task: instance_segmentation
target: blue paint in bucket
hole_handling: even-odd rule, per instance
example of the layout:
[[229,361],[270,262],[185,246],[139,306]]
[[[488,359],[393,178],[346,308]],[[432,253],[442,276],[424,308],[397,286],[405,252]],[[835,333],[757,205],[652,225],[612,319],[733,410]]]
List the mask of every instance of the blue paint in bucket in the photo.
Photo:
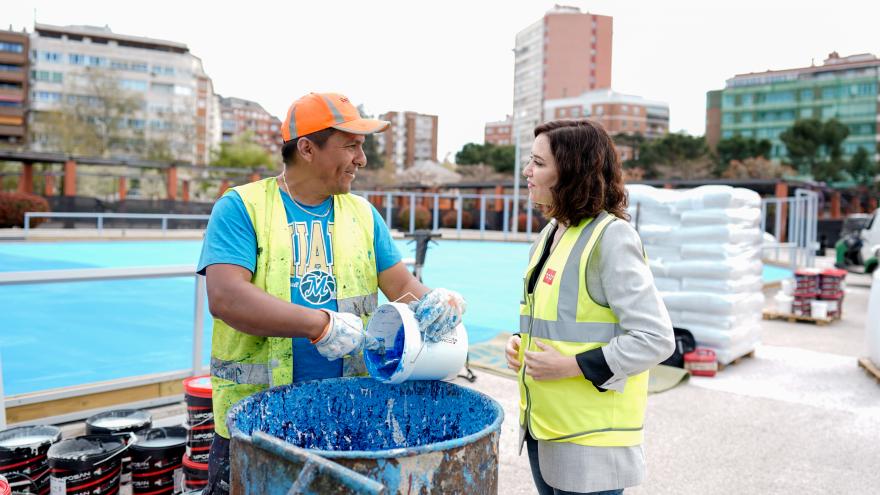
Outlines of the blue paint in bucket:
[[[468,388],[441,381],[408,381],[398,384],[385,384],[370,378],[338,378],[277,387],[253,395],[234,405],[226,419],[234,441],[252,442],[254,432],[259,431],[343,465],[382,483],[392,493],[412,489],[415,494],[422,489],[470,493],[490,493],[497,488],[497,444],[503,413],[499,404],[487,396]],[[252,459],[242,465],[259,466],[261,462]]]
[[376,378],[387,380],[398,370],[404,350],[405,340],[405,333],[403,325],[401,324],[395,336],[392,348],[384,347],[385,342],[380,342],[383,346],[376,350],[372,350],[366,349],[364,355],[366,368],[370,375]]

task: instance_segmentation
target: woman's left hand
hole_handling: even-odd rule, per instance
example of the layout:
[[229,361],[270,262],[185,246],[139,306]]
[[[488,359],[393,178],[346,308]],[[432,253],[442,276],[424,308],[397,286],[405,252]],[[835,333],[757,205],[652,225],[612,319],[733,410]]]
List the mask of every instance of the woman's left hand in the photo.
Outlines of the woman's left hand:
[[565,356],[560,353],[554,348],[535,339],[534,342],[542,351],[525,351],[524,355],[524,359],[526,367],[526,373],[534,379],[538,381],[562,379],[582,375],[582,372],[574,356]]

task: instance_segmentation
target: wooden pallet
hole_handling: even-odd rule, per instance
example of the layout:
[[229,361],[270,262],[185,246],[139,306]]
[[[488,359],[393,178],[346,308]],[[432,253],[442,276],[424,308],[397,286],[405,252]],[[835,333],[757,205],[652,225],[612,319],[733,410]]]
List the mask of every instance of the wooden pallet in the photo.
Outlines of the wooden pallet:
[[878,383],[880,383],[880,368],[876,365],[867,357],[863,357],[858,359],[858,363],[859,367],[864,368],[868,374],[873,376]]
[[754,358],[755,351],[753,350],[742,356],[736,358],[727,364],[725,365],[718,362],[718,372],[723,371],[727,367],[738,363],[746,358]]
[[841,319],[839,317],[831,318],[819,318],[808,316],[803,316],[785,313],[779,313],[771,311],[763,311],[763,320],[784,320],[793,323],[797,322],[808,323],[813,323],[819,326],[823,326],[829,324],[838,319]]

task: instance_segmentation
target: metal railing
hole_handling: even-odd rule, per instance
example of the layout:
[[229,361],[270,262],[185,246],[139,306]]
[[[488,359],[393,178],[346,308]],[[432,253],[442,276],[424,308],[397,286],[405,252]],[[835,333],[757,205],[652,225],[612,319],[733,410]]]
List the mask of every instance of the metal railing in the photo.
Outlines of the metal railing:
[[816,192],[798,188],[793,197],[781,198],[766,198],[762,200],[761,217],[761,231],[772,234],[776,241],[763,244],[763,253],[764,258],[777,264],[788,265],[793,270],[799,267],[812,267],[815,263],[815,253],[820,247],[817,234],[819,196]]
[[[147,384],[199,375],[204,373],[202,350],[205,300],[205,278],[195,274],[195,266],[180,266],[76,269],[16,272],[0,272],[0,286],[34,284],[157,278],[186,277],[195,276],[195,282],[192,361],[192,369],[144,376],[126,378],[108,382],[51,390],[37,394],[28,394],[24,397],[5,397],[2,385],[2,357],[0,357],[0,415],[0,431],[6,427],[6,409],[11,407],[81,396],[121,389]],[[146,407],[170,403],[179,401],[179,397],[170,396],[166,398],[159,398],[140,405]],[[56,422],[69,421],[86,417],[80,412],[52,418]]]
[[104,227],[104,221],[108,219],[141,220],[159,220],[161,223],[161,230],[164,236],[167,233],[169,220],[199,220],[207,222],[210,217],[209,215],[189,214],[153,214],[131,213],[98,213],[56,212],[26,212],[24,219],[24,234],[26,238],[30,232],[31,219],[39,218],[54,219],[86,219],[91,218],[95,219],[98,232],[99,235],[103,235]]

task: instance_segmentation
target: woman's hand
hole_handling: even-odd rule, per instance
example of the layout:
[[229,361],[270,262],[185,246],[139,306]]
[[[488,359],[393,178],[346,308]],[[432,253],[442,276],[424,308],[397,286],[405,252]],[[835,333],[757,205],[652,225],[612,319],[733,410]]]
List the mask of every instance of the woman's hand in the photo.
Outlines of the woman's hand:
[[508,368],[516,372],[519,372],[521,365],[519,358],[519,351],[521,343],[521,338],[517,335],[512,335],[506,344],[505,353]]
[[[534,379],[538,381],[562,379],[577,376],[582,376],[582,372],[574,356],[565,356],[561,354],[554,348],[535,339],[535,343],[542,351],[525,351],[525,357],[526,373]],[[511,360],[508,356],[508,364]]]

